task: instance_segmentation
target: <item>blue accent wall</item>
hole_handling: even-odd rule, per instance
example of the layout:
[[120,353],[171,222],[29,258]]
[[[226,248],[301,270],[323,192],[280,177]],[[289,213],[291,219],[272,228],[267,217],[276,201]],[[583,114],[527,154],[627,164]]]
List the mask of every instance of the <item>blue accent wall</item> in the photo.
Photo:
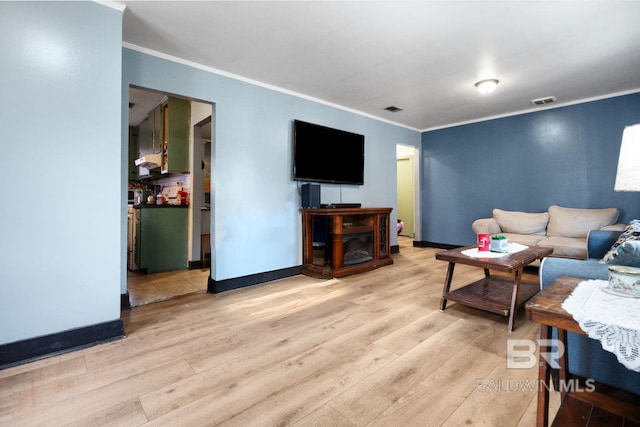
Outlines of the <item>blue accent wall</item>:
[[421,200],[423,241],[441,244],[462,245],[472,244],[476,240],[470,225],[477,218],[491,217],[493,208],[530,212],[543,212],[551,205],[579,208],[594,208],[617,207],[620,211],[619,223],[640,217],[640,193],[626,193],[613,191],[622,133],[625,126],[640,123],[640,93],[459,126],[422,133],[422,195]]

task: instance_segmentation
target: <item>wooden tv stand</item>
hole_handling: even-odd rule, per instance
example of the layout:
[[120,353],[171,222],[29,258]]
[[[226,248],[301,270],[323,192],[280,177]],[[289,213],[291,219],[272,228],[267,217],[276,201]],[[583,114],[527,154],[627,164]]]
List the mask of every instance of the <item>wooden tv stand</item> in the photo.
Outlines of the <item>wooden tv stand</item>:
[[390,214],[393,208],[302,208],[303,230],[303,268],[302,273],[313,277],[324,278],[341,277],[370,270],[393,263],[390,254]]

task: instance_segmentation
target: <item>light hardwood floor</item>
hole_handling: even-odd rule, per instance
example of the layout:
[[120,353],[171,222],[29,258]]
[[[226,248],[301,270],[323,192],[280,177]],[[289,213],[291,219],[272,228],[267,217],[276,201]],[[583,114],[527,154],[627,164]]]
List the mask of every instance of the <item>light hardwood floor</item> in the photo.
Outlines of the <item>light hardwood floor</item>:
[[[173,426],[464,426],[535,426],[537,369],[506,369],[506,339],[536,339],[539,327],[525,319],[523,310],[518,314],[515,332],[507,333],[507,318],[451,303],[443,313],[438,308],[447,263],[435,260],[436,249],[412,248],[408,239],[401,239],[401,253],[393,255],[394,264],[374,271],[340,279],[324,280],[298,276],[215,295],[201,293],[137,307],[122,313],[127,335],[123,339],[0,371],[0,426],[100,426],[168,425]],[[483,270],[459,265],[454,276],[454,287],[483,275]]]

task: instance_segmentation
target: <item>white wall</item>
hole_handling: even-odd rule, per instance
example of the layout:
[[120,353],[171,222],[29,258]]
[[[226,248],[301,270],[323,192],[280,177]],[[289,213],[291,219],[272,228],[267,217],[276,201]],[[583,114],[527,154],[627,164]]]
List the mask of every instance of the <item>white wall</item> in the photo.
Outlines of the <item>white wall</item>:
[[0,54],[2,58],[0,85],[0,148],[2,163],[0,178],[3,185],[0,219],[0,343],[8,343],[120,318],[120,276],[122,268],[122,227],[126,222],[120,178],[122,174],[120,134],[121,124],[121,49],[122,11],[91,2],[0,2]]

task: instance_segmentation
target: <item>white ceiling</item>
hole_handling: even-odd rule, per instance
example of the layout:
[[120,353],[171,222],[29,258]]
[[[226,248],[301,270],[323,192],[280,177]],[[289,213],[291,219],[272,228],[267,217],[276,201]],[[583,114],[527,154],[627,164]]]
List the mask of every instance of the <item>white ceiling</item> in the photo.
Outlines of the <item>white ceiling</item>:
[[[530,100],[555,95],[558,105],[640,91],[640,1],[350,1],[299,1],[283,2],[261,1],[171,1],[167,2],[121,1],[125,6],[123,36],[125,46],[149,49],[236,76],[421,130],[430,129],[549,107],[534,107]],[[492,95],[479,95],[473,83],[486,78],[500,79],[497,90]],[[396,113],[387,112],[384,108],[392,105],[404,109]]]

